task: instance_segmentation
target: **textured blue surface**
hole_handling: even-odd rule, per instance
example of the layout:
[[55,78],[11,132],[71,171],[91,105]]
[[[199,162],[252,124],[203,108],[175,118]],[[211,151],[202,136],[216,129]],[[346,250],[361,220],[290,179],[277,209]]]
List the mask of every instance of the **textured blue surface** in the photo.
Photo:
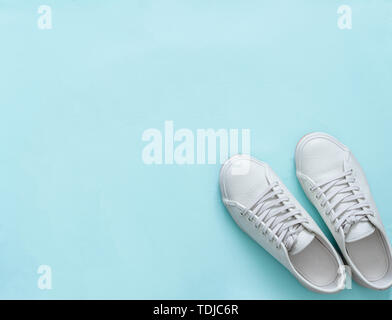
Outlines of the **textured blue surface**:
[[[175,129],[226,128],[251,129],[252,155],[269,163],[323,229],[327,230],[321,219],[305,197],[296,179],[293,157],[296,142],[309,131],[325,131],[335,136],[351,148],[365,170],[389,236],[392,237],[392,214],[390,206],[392,90],[392,1],[230,1],[226,0],[206,1],[119,1],[27,1],[0,0],[0,298],[109,298],[324,299],[389,299],[391,291],[377,292],[353,284],[353,289],[329,296],[315,294],[305,289],[276,261],[238,229],[221,204],[218,186],[218,165],[145,165],[140,154],[146,145],[141,136],[148,127],[163,130],[164,120],[173,120]],[[337,7],[349,4],[353,12],[353,29],[341,31],[337,26]],[[42,3],[52,7],[52,30],[38,30],[38,8]],[[40,290],[37,286],[39,265],[52,267],[52,290]]]

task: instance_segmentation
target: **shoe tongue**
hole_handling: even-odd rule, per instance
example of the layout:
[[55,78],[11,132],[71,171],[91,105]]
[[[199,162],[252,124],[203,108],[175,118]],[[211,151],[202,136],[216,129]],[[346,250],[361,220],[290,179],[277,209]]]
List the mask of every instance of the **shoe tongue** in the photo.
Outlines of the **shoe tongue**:
[[351,226],[347,234],[346,235],[345,241],[348,243],[354,242],[355,241],[360,240],[372,234],[375,230],[375,229],[371,223],[367,221],[360,221]]
[[314,235],[314,234],[304,229],[298,235],[296,241],[290,251],[290,255],[294,255],[299,253],[302,251],[311,243],[315,236]]
[[[337,156],[332,159],[323,157],[312,157],[311,160],[313,161],[308,161],[309,164],[306,169],[304,173],[312,177],[312,178],[316,183],[322,181],[331,177],[336,176],[341,174],[345,171],[343,159]],[[324,170],[320,170],[321,167]]]

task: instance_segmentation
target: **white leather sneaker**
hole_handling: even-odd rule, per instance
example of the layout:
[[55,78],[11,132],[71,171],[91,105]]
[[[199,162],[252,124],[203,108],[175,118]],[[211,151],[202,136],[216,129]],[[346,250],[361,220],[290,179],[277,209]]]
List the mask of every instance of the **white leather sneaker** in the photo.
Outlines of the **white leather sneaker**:
[[372,196],[365,176],[359,164],[348,148],[333,137],[324,133],[312,133],[303,137],[297,145],[295,153],[297,176],[307,196],[318,210],[337,242],[345,259],[353,271],[353,278],[360,284],[366,287],[382,290],[389,288],[392,284],[392,272],[391,247]]
[[296,200],[268,165],[246,155],[237,155],[224,162],[220,172],[220,185],[223,202],[233,218],[240,228],[278,260],[306,287],[314,291],[324,293],[334,293],[343,289],[345,284],[345,271],[341,259],[319,228],[309,215]]

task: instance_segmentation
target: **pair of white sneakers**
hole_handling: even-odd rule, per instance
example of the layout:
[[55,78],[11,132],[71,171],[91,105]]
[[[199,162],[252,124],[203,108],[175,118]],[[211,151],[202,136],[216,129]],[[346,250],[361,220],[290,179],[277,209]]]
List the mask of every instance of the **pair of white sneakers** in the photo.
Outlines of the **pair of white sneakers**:
[[[298,202],[268,165],[247,155],[235,155],[223,164],[220,174],[220,186],[223,201],[237,225],[279,261],[306,287],[314,291],[324,293],[334,293],[344,289],[346,274],[342,260],[331,244],[311,217]],[[359,284],[372,289],[384,290],[392,286],[392,270],[391,247],[379,214],[373,199],[364,173],[349,149],[332,136],[324,133],[312,133],[305,136],[298,142],[295,153],[296,173],[302,187],[309,199],[317,209],[334,237],[346,262],[351,268],[353,277]]]

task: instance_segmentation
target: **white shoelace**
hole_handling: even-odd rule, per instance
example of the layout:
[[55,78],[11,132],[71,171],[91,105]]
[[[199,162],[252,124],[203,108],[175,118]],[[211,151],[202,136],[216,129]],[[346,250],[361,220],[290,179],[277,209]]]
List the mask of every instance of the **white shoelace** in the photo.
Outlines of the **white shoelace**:
[[267,234],[268,228],[270,231],[269,240],[272,241],[276,235],[277,239],[276,246],[277,248],[281,245],[282,241],[289,251],[296,241],[298,235],[304,228],[302,224],[308,222],[306,218],[302,217],[300,211],[294,204],[290,202],[288,196],[281,195],[285,192],[280,187],[278,182],[274,182],[267,190],[262,193],[257,201],[248,209],[243,210],[242,215],[248,214],[249,221],[255,221],[255,228],[261,228],[263,234]]
[[[334,178],[319,183],[310,189],[312,192],[316,190],[316,198],[319,199],[323,196],[323,200],[319,203],[323,208],[326,207],[326,214],[329,215],[331,214],[330,219],[334,223],[336,232],[341,226],[345,234],[347,234],[352,225],[360,221],[368,221],[369,216],[374,216],[374,213],[370,209],[369,203],[365,201],[365,197],[364,194],[359,192],[360,188],[355,183],[356,179],[352,176],[353,170],[351,169]],[[345,202],[347,204],[342,206]]]

